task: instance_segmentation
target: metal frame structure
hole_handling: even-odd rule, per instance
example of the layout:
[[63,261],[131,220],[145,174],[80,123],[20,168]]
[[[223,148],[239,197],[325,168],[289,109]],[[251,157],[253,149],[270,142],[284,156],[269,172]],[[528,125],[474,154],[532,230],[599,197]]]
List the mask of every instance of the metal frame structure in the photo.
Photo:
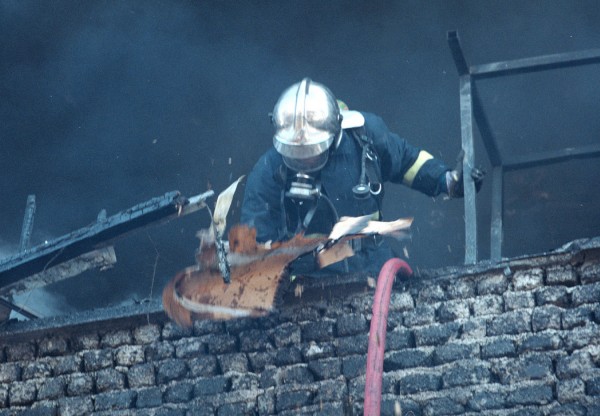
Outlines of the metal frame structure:
[[575,158],[600,157],[600,143],[586,146],[571,147],[553,151],[544,151],[528,155],[512,155],[507,159],[500,153],[494,136],[483,108],[477,89],[477,81],[492,78],[600,63],[600,49],[596,49],[549,55],[471,66],[467,63],[456,31],[450,31],[447,35],[449,45],[460,79],[460,107],[462,148],[466,154],[463,163],[464,170],[465,244],[465,264],[473,264],[477,262],[477,231],[475,189],[470,173],[474,163],[474,122],[476,123],[492,166],[492,201],[490,247],[491,261],[501,261],[502,255],[504,202],[503,197],[505,172],[555,163]]

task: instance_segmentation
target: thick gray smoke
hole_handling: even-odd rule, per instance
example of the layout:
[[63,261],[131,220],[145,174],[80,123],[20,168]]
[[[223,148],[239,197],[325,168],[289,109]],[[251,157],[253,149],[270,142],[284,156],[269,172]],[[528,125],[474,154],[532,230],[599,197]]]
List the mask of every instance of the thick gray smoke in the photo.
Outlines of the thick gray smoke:
[[[306,75],[327,85],[352,108],[378,113],[393,130],[453,165],[460,146],[458,77],[446,40],[447,30],[458,30],[468,60],[475,64],[600,47],[600,8],[596,1],[509,2],[454,1],[408,2],[367,1],[233,2],[108,1],[78,2],[62,0],[49,2],[2,0],[0,8],[0,238],[13,249],[17,247],[27,194],[35,194],[38,204],[32,244],[37,244],[91,223],[103,208],[110,215],[176,188],[188,197],[212,187],[218,192],[249,169],[271,144],[271,130],[267,115],[282,90]],[[500,79],[481,84],[482,97],[504,154],[598,143],[598,70],[589,68],[535,78],[535,74],[509,80]],[[596,159],[508,175],[506,184],[507,222],[505,253],[511,256],[556,248],[568,240],[600,234],[597,212],[600,203],[590,185],[600,172]],[[208,225],[208,214],[204,212],[140,232],[116,244],[118,263],[114,270],[71,278],[51,289],[78,309],[157,296],[173,273],[193,262],[196,230]],[[464,230],[461,201],[434,200],[399,186],[388,186],[384,210],[387,218],[415,216],[412,242],[406,246],[412,266],[423,268],[460,264],[464,255]],[[488,255],[489,180],[480,195],[481,256]],[[478,162],[490,168],[480,142],[477,149]]]

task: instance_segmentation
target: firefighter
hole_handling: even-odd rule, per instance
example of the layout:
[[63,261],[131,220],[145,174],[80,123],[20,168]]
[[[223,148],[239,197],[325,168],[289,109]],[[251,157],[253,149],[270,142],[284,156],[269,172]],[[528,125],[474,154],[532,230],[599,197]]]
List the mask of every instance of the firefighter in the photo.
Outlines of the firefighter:
[[[390,131],[381,118],[369,113],[349,110],[343,102],[337,100],[326,86],[306,78],[285,90],[276,103],[271,117],[275,131],[272,148],[259,159],[247,179],[241,213],[241,223],[256,227],[258,242],[287,240],[301,231],[306,235],[327,234],[340,217],[371,215],[374,220],[382,220],[381,209],[385,182],[400,183],[431,196],[445,194],[452,198],[462,197],[462,173],[452,169],[426,151],[414,146]],[[353,248],[356,254],[345,262],[339,262],[325,269],[325,274],[358,271],[377,273],[385,261],[393,256],[391,249],[380,237],[357,239]],[[314,266],[311,260],[296,262],[292,267],[294,273],[309,274]],[[472,175],[479,190],[483,174],[475,169]]]

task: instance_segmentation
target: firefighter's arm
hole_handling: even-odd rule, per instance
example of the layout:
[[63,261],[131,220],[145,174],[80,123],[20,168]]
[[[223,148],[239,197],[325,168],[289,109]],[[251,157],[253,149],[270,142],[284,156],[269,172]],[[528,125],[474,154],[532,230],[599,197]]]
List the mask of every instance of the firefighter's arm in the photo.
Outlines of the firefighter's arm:
[[282,189],[275,179],[276,169],[272,152],[276,151],[272,149],[260,158],[248,176],[242,205],[240,222],[256,229],[258,242],[276,241],[280,240],[280,226],[282,219],[282,210],[280,198]]
[[391,132],[381,118],[371,114],[365,113],[366,127],[367,133],[371,138],[381,163],[382,181],[402,184],[431,196],[435,196],[447,190],[445,178],[445,173],[451,170],[443,161],[435,158],[428,152],[410,144],[406,140]]
[[[389,130],[381,118],[365,112],[367,134],[371,137],[381,162],[382,180],[402,184],[431,196],[436,196],[443,192],[454,198],[464,196],[462,160],[464,154],[459,155],[456,168],[453,170],[442,161],[432,156],[429,152],[412,145],[405,140]],[[470,176],[474,182],[477,192],[481,187],[485,173],[482,169],[470,168]]]

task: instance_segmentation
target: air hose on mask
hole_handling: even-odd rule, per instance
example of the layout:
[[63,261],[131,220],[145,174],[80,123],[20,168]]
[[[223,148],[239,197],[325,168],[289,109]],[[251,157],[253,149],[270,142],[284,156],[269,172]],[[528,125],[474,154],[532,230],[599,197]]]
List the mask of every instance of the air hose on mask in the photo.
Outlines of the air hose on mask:
[[392,258],[385,263],[381,269],[378,278],[373,303],[372,315],[369,335],[365,385],[364,412],[364,416],[379,416],[381,405],[381,392],[387,323],[387,319],[392,287],[394,282],[395,276],[399,273],[406,276],[412,275],[412,270],[406,262],[397,258]]
[[[296,230],[296,233],[306,231],[316,212],[319,201],[323,201],[330,211],[334,220],[334,224],[339,221],[339,215],[334,205],[327,195],[321,191],[321,183],[313,177],[303,172],[297,172],[291,183],[289,190],[282,194],[282,206],[283,204],[283,197],[298,201],[306,202],[311,204],[303,219]],[[349,273],[349,268],[347,259],[343,259],[343,269],[345,273]],[[287,235],[287,228],[285,212],[283,211],[282,222]]]

